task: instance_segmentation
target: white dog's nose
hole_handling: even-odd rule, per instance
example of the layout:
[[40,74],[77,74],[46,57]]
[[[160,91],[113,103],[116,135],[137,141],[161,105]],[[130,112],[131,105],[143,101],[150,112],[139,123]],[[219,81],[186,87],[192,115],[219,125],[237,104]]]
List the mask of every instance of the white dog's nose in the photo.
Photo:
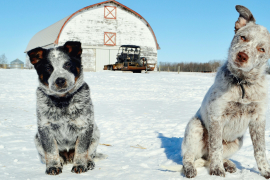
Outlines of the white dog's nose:
[[237,61],[242,62],[247,62],[249,58],[248,55],[243,52],[239,52],[237,55]]

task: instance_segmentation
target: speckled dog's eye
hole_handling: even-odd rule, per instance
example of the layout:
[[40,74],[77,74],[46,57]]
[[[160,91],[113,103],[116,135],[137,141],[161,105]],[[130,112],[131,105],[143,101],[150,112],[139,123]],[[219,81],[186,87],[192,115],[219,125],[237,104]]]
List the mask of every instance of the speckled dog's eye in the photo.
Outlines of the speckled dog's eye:
[[52,72],[52,68],[48,66],[47,65],[46,70],[47,72],[51,73]]
[[64,68],[68,69],[69,68],[71,67],[71,63],[68,62],[64,64]]
[[264,48],[258,48],[258,51],[263,52],[265,52]]
[[244,41],[246,41],[246,37],[245,36],[241,36],[241,39]]

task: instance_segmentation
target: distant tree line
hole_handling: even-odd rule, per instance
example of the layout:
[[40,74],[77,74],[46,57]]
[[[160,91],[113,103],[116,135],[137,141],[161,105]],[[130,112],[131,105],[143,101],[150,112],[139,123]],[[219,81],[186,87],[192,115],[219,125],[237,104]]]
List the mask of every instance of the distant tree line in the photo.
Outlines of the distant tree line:
[[180,65],[180,71],[183,72],[216,72],[218,68],[219,67],[220,67],[223,62],[222,60],[213,60],[205,63],[191,62],[179,62],[181,63],[173,62],[160,62],[157,67],[159,71],[159,66],[161,71],[177,72]]
[[[159,70],[160,67],[160,71],[174,72],[178,72],[178,68],[180,65],[180,72],[216,72],[219,67],[224,63],[224,60],[213,60],[206,63],[187,62],[179,62],[181,63],[173,62],[162,62],[158,63],[157,68],[158,72]],[[270,64],[268,61],[268,66],[266,69],[267,74],[270,74]]]

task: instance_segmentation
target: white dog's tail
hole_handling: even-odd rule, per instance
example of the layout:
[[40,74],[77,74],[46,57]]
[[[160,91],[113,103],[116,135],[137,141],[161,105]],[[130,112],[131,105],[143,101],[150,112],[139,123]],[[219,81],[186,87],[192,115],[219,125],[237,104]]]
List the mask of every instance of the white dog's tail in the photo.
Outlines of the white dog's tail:
[[[175,165],[171,166],[160,166],[161,168],[172,171],[178,172],[182,172],[183,170],[183,165]],[[201,159],[198,159],[194,162],[195,168],[204,167],[209,166],[209,161],[203,160],[205,159],[199,158]]]

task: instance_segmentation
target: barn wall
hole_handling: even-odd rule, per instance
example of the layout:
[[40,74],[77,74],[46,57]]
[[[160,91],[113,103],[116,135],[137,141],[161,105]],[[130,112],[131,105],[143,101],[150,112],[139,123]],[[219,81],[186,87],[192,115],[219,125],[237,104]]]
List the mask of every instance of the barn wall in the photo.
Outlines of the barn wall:
[[[108,3],[85,10],[79,13],[72,18],[67,24],[64,28],[59,39],[59,45],[63,45],[68,40],[80,41],[84,47],[91,46],[96,46],[100,48],[104,47],[104,32],[112,32],[116,33],[116,46],[124,45],[128,44],[141,46],[142,50],[142,55],[148,58],[152,63],[157,62],[157,52],[155,40],[152,33],[146,25],[144,21],[132,13],[124,9],[120,6],[113,4]],[[95,49],[84,48],[82,56],[83,60],[84,69],[86,70],[95,71]],[[117,8],[117,19],[104,19],[104,5],[114,6],[118,7]]]
[[95,71],[96,61],[95,62],[96,58],[96,49],[89,48],[85,49],[87,48],[83,48],[82,57],[82,62],[84,71]]

